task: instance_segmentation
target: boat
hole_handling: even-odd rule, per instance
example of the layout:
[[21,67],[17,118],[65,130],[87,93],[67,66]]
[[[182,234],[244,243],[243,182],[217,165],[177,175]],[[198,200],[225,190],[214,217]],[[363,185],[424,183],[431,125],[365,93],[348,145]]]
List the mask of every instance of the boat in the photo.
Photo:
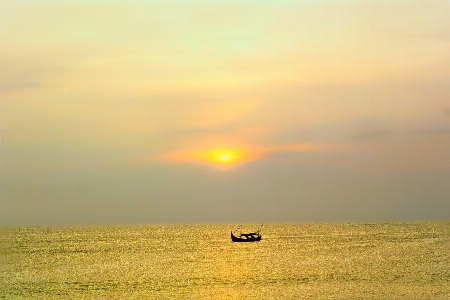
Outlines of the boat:
[[231,234],[231,238],[232,242],[254,242],[259,241],[263,238],[262,237],[259,231],[257,232],[245,233],[241,233],[239,236],[235,236],[232,231]]

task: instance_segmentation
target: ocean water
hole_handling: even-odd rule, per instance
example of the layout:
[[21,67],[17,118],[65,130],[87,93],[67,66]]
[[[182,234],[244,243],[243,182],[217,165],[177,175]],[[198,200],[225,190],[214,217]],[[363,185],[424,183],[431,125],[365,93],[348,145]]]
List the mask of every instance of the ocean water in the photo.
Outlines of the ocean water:
[[[106,227],[42,227],[0,228],[0,299],[450,299],[450,222],[435,223],[362,223],[318,224],[265,224],[262,232],[263,238],[262,242],[246,243],[231,243],[230,231],[236,229],[237,225],[112,226]],[[243,225],[244,229],[255,230],[259,225]]]

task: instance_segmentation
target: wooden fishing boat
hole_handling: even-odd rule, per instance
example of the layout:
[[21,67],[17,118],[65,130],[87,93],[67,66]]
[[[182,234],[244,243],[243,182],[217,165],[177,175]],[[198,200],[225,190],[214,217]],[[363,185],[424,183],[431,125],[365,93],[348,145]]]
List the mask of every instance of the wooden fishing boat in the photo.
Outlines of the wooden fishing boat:
[[260,241],[262,238],[261,234],[258,232],[246,233],[242,233],[238,236],[235,236],[232,231],[231,234],[231,238],[232,242],[253,242]]

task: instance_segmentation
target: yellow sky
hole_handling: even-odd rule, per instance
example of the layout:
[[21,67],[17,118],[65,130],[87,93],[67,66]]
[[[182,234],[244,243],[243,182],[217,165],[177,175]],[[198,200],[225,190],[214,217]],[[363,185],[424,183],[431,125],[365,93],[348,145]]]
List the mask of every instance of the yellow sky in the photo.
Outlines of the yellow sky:
[[[51,174],[66,170],[83,170],[88,174],[91,166],[113,169],[128,167],[150,168],[161,163],[228,166],[265,163],[275,160],[292,161],[292,168],[313,152],[322,163],[331,155],[347,157],[334,160],[330,166],[337,174],[341,165],[367,167],[372,170],[423,171],[449,170],[450,108],[450,10],[448,1],[104,1],[55,1],[5,0],[0,3],[0,120],[3,173],[12,174],[18,170],[45,170]],[[355,163],[354,156],[363,159],[364,164]]]

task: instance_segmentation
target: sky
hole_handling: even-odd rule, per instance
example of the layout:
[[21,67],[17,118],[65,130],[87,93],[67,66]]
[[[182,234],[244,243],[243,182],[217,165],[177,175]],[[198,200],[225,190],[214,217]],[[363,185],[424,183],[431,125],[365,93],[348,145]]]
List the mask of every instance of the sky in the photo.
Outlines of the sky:
[[274,1],[220,0],[203,1],[83,0],[0,0],[0,226],[139,224],[316,222],[437,221],[450,219],[450,17],[450,2],[446,0],[417,1],[413,0]]

